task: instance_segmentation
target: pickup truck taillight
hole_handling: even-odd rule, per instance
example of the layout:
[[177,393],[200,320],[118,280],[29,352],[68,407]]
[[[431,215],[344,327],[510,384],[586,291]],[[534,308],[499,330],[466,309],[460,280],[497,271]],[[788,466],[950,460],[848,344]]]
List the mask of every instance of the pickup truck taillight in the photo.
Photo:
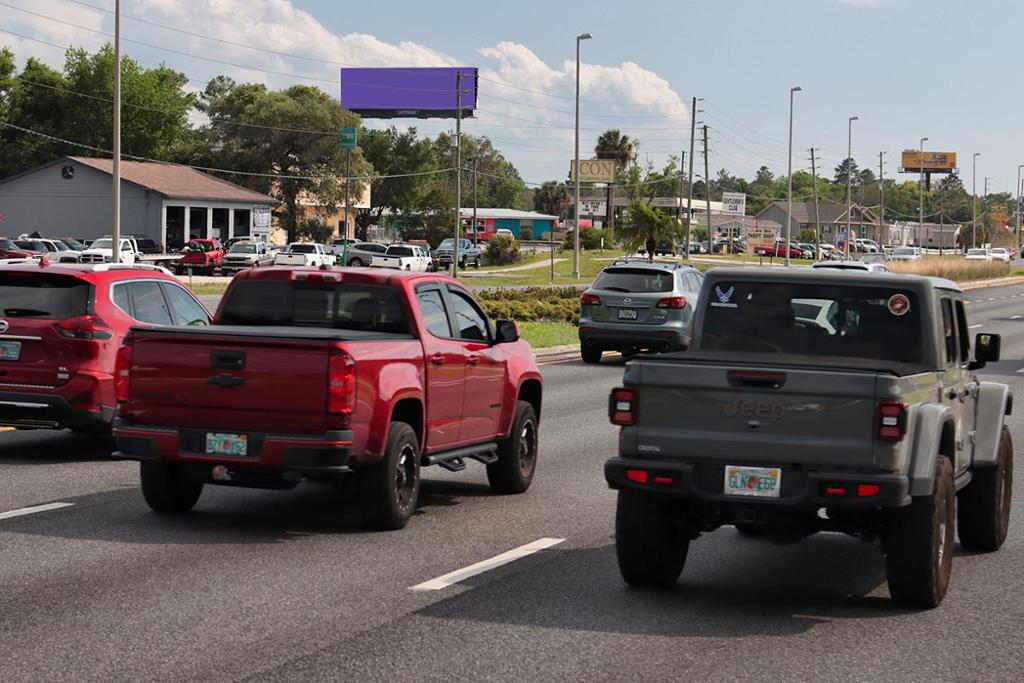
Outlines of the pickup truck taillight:
[[120,404],[127,403],[130,398],[130,371],[132,359],[132,349],[130,336],[125,338],[124,345],[119,348],[116,356],[114,378],[116,401]]
[[680,309],[685,309],[688,303],[686,298],[681,296],[674,297],[661,298],[656,305],[657,308]]
[[633,425],[636,421],[637,395],[636,391],[632,389],[619,387],[612,390],[609,399],[609,416],[612,424],[623,426]]
[[354,359],[340,347],[333,347],[330,352],[328,374],[328,414],[340,417],[340,428],[345,429],[350,427],[352,414],[354,411],[356,399],[356,372]]
[[596,295],[588,293],[583,293],[580,299],[581,305],[594,305],[601,306],[601,299]]
[[880,440],[897,442],[903,439],[907,430],[907,420],[908,404],[900,402],[880,402],[878,408],[878,436]]

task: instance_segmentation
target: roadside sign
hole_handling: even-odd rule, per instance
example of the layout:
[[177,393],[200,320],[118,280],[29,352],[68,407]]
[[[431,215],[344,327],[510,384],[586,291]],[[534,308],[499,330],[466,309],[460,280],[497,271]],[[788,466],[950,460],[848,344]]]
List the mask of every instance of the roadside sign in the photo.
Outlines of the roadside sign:
[[1007,222],[1009,217],[1008,210],[1008,206],[1005,204],[993,204],[990,209],[992,220],[998,223]]
[[340,131],[340,140],[341,148],[347,150],[354,150],[357,146],[357,128],[342,128]]
[[723,192],[722,209],[721,213],[726,214],[732,214],[745,215],[745,209],[746,197],[745,193]]
[[257,206],[253,208],[253,227],[256,229],[269,229],[271,226],[271,211],[269,206]]
[[[615,161],[604,159],[589,159],[591,160],[579,159],[579,168],[580,172],[579,177],[581,183],[612,183],[615,179]],[[575,183],[576,177],[574,165],[570,159],[570,170],[571,180]]]
[[752,227],[747,229],[746,234],[747,245],[752,254],[757,248],[774,248],[779,235],[779,228]]
[[580,216],[592,214],[602,216],[606,214],[607,210],[607,202],[605,201],[592,199],[581,199],[580,205],[581,207]]

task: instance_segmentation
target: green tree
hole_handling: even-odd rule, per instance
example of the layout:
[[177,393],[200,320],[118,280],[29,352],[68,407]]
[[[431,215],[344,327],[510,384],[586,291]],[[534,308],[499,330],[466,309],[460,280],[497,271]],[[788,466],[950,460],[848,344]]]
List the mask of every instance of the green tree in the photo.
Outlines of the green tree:
[[616,161],[617,175],[625,172],[635,158],[639,147],[639,142],[617,129],[608,129],[598,137],[595,147],[595,154],[597,159],[610,159]]
[[564,184],[556,181],[546,181],[534,193],[533,202],[534,210],[544,214],[557,216],[561,218],[565,218],[572,200],[568,187]]
[[635,201],[628,207],[628,218],[618,228],[618,237],[625,247],[630,250],[637,250],[642,246],[649,255],[653,255],[654,248],[658,242],[667,241],[674,241],[682,236],[682,232],[680,224],[664,213],[651,207],[643,201]]
[[385,211],[410,224],[410,228],[421,227],[423,222],[412,218],[422,210],[430,179],[428,175],[408,175],[433,171],[438,169],[433,146],[429,139],[418,137],[415,127],[400,132],[395,126],[384,130],[361,130],[360,148],[377,175],[403,176],[374,179],[371,183],[371,210],[361,218],[359,228],[361,237],[365,238],[366,230],[371,221],[379,223]]

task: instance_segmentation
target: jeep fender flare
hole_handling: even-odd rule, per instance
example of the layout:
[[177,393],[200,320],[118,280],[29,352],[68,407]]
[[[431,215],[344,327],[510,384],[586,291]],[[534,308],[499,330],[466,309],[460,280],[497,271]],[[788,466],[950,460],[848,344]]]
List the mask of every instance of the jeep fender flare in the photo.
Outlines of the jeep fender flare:
[[[918,407],[914,413],[911,456],[909,474],[911,496],[924,496],[931,494],[939,456],[943,428],[948,422],[955,427],[953,412],[949,407],[938,403],[931,403]],[[955,461],[955,454],[949,454],[950,458]]]
[[1013,397],[1008,385],[992,382],[980,382],[977,392],[974,433],[972,467],[994,466],[997,461],[1000,438],[1005,415],[1012,413]]

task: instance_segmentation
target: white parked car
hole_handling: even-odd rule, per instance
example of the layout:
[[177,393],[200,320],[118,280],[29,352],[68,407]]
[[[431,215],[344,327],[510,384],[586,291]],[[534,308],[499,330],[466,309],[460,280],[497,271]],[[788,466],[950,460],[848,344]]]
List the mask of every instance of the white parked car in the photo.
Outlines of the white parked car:
[[922,257],[920,249],[919,247],[901,246],[893,249],[892,253],[889,255],[889,259],[893,261],[919,261]]
[[1009,263],[1011,259],[1010,252],[1007,248],[992,248],[989,252],[993,260],[1000,260]]
[[993,257],[988,249],[980,248],[972,248],[967,250],[965,260],[980,261],[992,261]]
[[431,270],[433,261],[430,255],[421,247],[417,245],[410,245],[397,244],[388,246],[384,255],[376,255],[372,257],[371,267],[389,268],[407,271],[424,272]]
[[337,261],[334,254],[328,251],[324,245],[317,243],[295,242],[288,245],[285,250],[276,254],[274,260],[274,266],[305,266],[312,267],[331,266]]
[[[81,252],[80,259],[81,263],[110,263],[113,259],[113,238],[105,237],[93,241],[85,251]],[[133,265],[138,259],[139,253],[136,241],[131,238],[120,238],[120,248],[119,263]]]

